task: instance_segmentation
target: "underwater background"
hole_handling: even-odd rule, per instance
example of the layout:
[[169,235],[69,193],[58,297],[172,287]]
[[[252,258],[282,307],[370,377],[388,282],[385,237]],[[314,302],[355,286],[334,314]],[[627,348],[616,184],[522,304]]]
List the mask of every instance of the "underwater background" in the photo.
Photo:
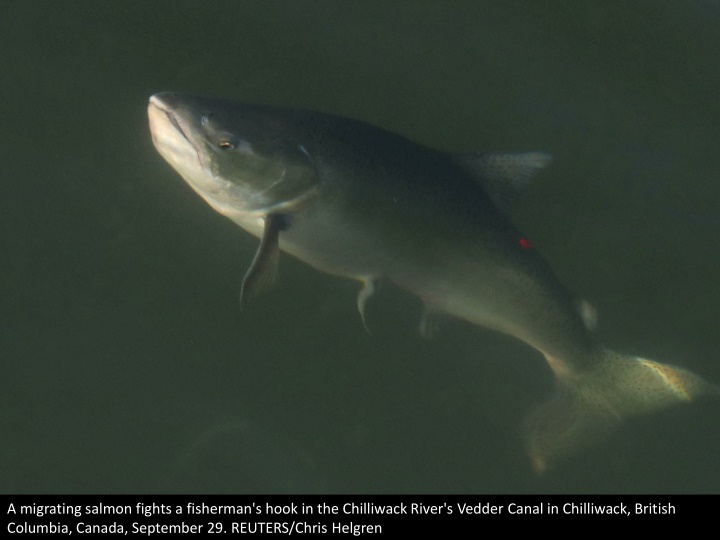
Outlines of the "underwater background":
[[563,283],[598,309],[600,341],[614,349],[681,366],[720,384],[718,316],[720,301],[720,5],[716,0],[440,1],[409,0],[43,1],[7,2],[0,10],[0,365],[0,493],[37,493],[716,493],[720,492],[720,401],[700,402],[628,421],[608,441],[570,458],[542,476],[534,475],[524,451],[519,427],[526,412],[552,391],[552,375],[539,353],[506,336],[459,322],[446,322],[438,338],[423,341],[417,333],[421,303],[392,288],[383,289],[368,307],[369,335],[355,309],[358,284],[324,275],[288,256],[282,257],[279,283],[246,313],[239,310],[239,288],[258,241],[209,208],[157,154],[150,139],[146,111],[148,96],[163,90],[188,91],[268,104],[308,108],[360,119],[445,151],[546,151],[555,157],[513,212],[513,219],[553,267]]

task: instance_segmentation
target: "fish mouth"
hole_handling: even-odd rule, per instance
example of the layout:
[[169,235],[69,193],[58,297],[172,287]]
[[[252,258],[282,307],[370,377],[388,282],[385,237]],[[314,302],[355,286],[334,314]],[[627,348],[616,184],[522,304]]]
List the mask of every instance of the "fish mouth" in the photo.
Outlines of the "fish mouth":
[[204,168],[204,162],[200,150],[197,145],[188,134],[185,128],[179,120],[177,113],[171,102],[171,95],[163,94],[155,94],[150,97],[148,107],[148,114],[153,141],[158,150],[166,146],[168,138],[168,130],[172,129],[175,133],[180,135],[192,148],[196,154],[198,163]]

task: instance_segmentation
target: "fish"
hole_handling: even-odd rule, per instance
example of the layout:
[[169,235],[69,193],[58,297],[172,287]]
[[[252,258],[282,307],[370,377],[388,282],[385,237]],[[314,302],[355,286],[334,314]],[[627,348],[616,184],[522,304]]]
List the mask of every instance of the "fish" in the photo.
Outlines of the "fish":
[[451,153],[435,150],[399,135],[360,121],[303,109],[292,109],[176,92],[161,92],[149,97],[148,114],[152,141],[158,152],[213,209],[261,240],[241,286],[240,301],[243,310],[276,282],[281,251],[285,252],[323,272],[360,282],[356,305],[366,329],[366,306],[381,283],[391,283],[420,299],[424,305],[419,324],[422,335],[433,335],[440,318],[450,317],[513,336],[540,352],[554,376],[555,388],[550,397],[530,410],[520,428],[531,467],[540,474],[569,456],[605,440],[625,419],[720,393],[717,387],[687,369],[611,350],[599,343],[593,331],[596,315],[592,306],[567,289],[511,218],[512,205],[552,157],[542,152]]

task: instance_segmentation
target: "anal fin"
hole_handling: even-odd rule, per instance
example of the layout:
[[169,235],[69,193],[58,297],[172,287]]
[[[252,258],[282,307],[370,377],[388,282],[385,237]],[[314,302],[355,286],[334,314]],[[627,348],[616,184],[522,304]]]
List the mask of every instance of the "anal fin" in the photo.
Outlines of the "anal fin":
[[358,294],[357,305],[365,330],[370,333],[366,320],[365,310],[368,300],[373,296],[377,289],[380,280],[375,276],[368,276],[361,279],[363,285]]

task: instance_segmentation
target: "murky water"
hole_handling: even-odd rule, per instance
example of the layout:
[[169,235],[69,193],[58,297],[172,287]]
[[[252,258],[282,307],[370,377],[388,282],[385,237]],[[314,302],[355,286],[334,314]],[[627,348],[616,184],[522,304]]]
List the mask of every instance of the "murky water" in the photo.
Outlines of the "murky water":
[[240,314],[237,294],[257,241],[214,212],[154,152],[147,127],[146,102],[151,92],[182,90],[330,112],[365,120],[443,150],[544,150],[556,157],[514,212],[514,219],[567,285],[598,308],[600,340],[613,348],[680,365],[720,383],[717,324],[720,217],[720,103],[719,99],[720,5],[714,1],[353,2],[300,0],[219,2],[15,2],[0,17],[0,159],[1,280],[0,483],[1,492],[601,492],[720,492],[720,403],[700,403],[631,421],[605,444],[569,460],[543,477],[531,473],[518,430],[525,412],[551,390],[552,378],[540,355],[507,337],[459,323],[445,322],[440,335],[428,343],[417,336],[420,303],[389,287],[368,309],[373,335],[365,333],[355,308],[357,285],[320,274],[289,257],[283,258],[279,285],[248,313]]

